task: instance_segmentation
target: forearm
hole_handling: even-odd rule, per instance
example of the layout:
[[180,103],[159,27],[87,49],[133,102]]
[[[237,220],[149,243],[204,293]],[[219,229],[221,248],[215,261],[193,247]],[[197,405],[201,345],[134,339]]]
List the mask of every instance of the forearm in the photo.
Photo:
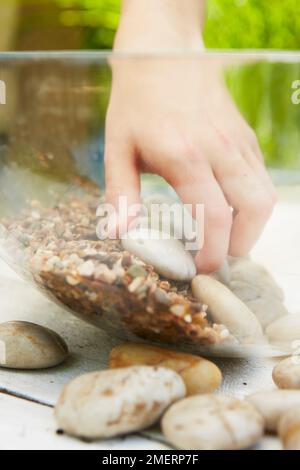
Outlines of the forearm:
[[204,18],[206,0],[122,0],[122,10],[120,23],[115,42],[115,49],[128,49],[132,50],[153,49],[174,49],[183,48],[198,49],[203,46],[202,39],[202,29]]

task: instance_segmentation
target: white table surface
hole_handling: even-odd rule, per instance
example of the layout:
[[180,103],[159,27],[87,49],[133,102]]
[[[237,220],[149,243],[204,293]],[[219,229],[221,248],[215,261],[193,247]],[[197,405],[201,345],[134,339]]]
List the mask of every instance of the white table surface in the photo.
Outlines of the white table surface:
[[[159,432],[154,430],[112,440],[88,443],[62,435],[57,435],[52,408],[55,403],[63,385],[74,377],[87,372],[105,368],[109,351],[119,341],[74,317],[52,302],[22,280],[0,260],[0,322],[11,320],[25,320],[35,322],[52,328],[64,337],[68,344],[71,352],[70,358],[62,365],[53,369],[31,372],[25,372],[0,369],[0,449],[155,449],[159,450],[168,448]],[[300,228],[299,205],[293,203],[296,194],[290,190],[281,190],[281,200],[263,236],[254,252],[254,257],[263,262],[272,272],[283,287],[287,298],[286,304],[292,313],[300,312]],[[275,388],[270,374],[277,359],[228,359],[218,360],[214,359],[221,368],[224,378],[221,391],[240,397],[244,396],[258,390]],[[261,449],[281,449],[280,441],[275,436],[265,436],[256,448]],[[299,200],[300,193],[294,188],[297,194]]]

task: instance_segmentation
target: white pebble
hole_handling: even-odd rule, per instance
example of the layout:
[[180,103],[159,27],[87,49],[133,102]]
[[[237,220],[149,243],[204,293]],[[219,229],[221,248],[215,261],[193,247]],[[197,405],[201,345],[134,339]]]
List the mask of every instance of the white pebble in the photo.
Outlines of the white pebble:
[[290,357],[285,359],[281,361],[274,367],[272,376],[275,384],[281,389],[300,389],[300,356],[295,356]]
[[276,320],[269,325],[266,330],[266,334],[270,342],[276,344],[285,344],[292,349],[294,348],[299,348],[299,343],[297,347],[296,342],[300,342],[300,314],[291,314]]
[[285,450],[300,450],[300,408],[296,409],[292,409],[290,410],[282,416],[279,422],[278,431],[279,436],[282,442],[283,446]]
[[254,314],[260,323],[264,330],[272,323],[278,319],[289,315],[289,313],[281,301],[274,297],[261,297],[254,300],[246,301],[245,303],[248,307]]
[[[230,269],[231,273],[231,282],[237,281],[237,282],[245,284],[252,287],[258,296],[267,295],[270,297],[274,297],[281,301],[285,300],[283,292],[271,275],[264,267],[247,258],[242,257],[240,258],[229,258]],[[244,297],[243,300],[247,300]]]
[[0,367],[16,369],[40,369],[53,367],[63,362],[66,358],[68,354],[68,348],[65,342],[58,334],[51,330],[42,326],[33,323],[21,321],[10,321],[0,325]]
[[255,443],[259,440],[263,433],[264,423],[263,419],[253,406],[246,402],[231,397],[219,395],[197,395],[180,401],[171,406],[162,419],[162,426],[163,432],[167,440],[174,446],[179,449],[190,450],[234,450],[247,448]]
[[247,401],[249,401],[260,413],[264,417],[265,421],[266,429],[273,432],[277,430],[278,424],[281,417],[284,413],[292,408],[296,408],[300,407],[300,391],[294,390],[275,390],[271,391],[263,392],[258,392],[247,397]]
[[59,427],[66,432],[71,435],[92,439],[105,438],[129,433],[146,428],[155,423],[164,411],[172,402],[185,396],[186,389],[182,378],[172,370],[161,367],[136,366],[126,368],[109,370],[87,374],[76,378],[65,387],[55,408],[55,416]]
[[162,239],[162,234],[154,230],[148,230],[141,228],[129,232],[126,238],[122,240],[123,248],[138,257],[144,262],[153,266],[157,273],[171,280],[188,281],[192,279],[196,273],[196,268],[192,257],[189,252],[185,250],[183,245],[179,240],[173,239]]
[[79,275],[87,277],[91,277],[94,273],[95,271],[95,267],[93,261],[89,260],[82,264],[77,268]]
[[209,312],[212,318],[215,323],[222,324],[227,327],[231,334],[235,335],[241,341],[249,343],[263,340],[263,335],[261,326],[255,316],[244,303],[240,300],[224,285],[209,276],[203,275],[197,275],[192,282],[192,288],[194,296],[200,301],[209,306]]

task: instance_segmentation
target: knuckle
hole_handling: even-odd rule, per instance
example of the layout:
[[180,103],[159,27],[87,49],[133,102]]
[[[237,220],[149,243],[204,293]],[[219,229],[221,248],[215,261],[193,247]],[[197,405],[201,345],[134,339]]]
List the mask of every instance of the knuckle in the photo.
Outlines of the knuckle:
[[176,150],[171,150],[166,153],[166,161],[167,161],[169,165],[174,165],[175,168],[179,168],[182,165],[183,161],[182,155]]
[[263,216],[268,217],[272,214],[274,207],[274,203],[271,197],[267,196],[263,198],[262,198],[260,202],[261,209],[260,213],[261,212]]
[[250,198],[246,201],[245,202],[245,210],[249,216],[261,219],[265,219],[267,218],[272,214],[274,206],[274,203],[271,196],[266,195],[255,198]]
[[192,164],[196,163],[199,161],[200,157],[200,152],[199,147],[195,144],[191,143],[189,144],[185,144],[184,149],[184,155],[188,162]]
[[168,152],[168,159],[176,163],[185,165],[189,164],[193,164],[199,161],[199,157],[200,153],[199,149],[197,145],[192,143],[188,143],[183,140],[178,141],[173,143],[172,148]]

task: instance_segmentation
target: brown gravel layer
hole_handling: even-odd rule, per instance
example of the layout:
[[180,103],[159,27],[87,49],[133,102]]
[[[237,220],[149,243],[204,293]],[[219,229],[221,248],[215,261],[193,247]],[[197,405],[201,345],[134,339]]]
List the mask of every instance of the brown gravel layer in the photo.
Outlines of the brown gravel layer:
[[22,264],[24,272],[29,273],[36,283],[53,298],[81,317],[117,335],[123,335],[128,332],[147,339],[172,343],[209,345],[210,344],[230,343],[234,340],[224,326],[211,324],[207,312],[207,306],[200,304],[193,299],[188,284],[169,281],[159,276],[152,267],[124,250],[118,240],[98,240],[96,234],[96,211],[100,198],[99,192],[83,195],[69,194],[64,201],[51,208],[41,207],[37,201],[32,201],[29,208],[25,210],[15,219],[2,221],[8,235],[3,242],[12,259]]

